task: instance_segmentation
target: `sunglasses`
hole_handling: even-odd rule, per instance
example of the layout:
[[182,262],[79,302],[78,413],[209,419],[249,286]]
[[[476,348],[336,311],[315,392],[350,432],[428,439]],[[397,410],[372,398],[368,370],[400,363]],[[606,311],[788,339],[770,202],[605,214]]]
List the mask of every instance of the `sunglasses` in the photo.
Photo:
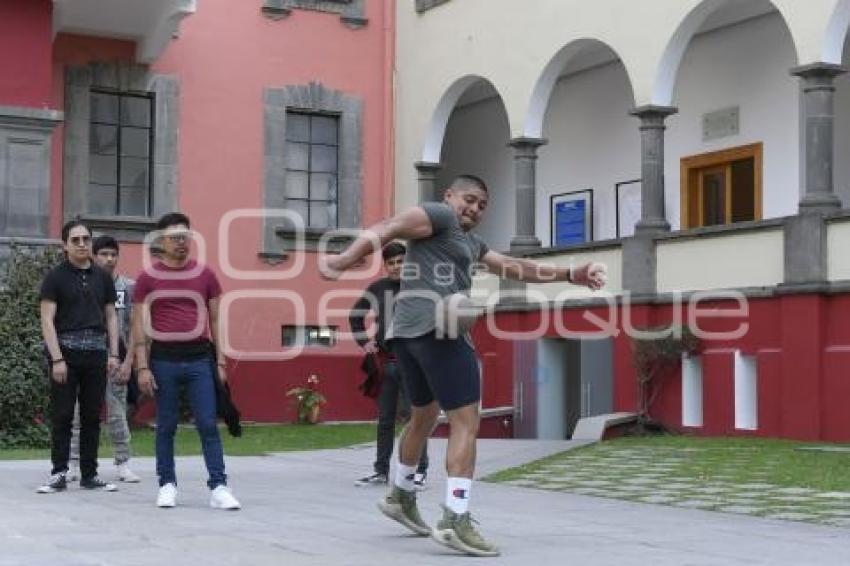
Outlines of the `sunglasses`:
[[91,241],[91,236],[85,235],[87,236],[73,236],[68,239],[73,244],[79,246],[84,245],[88,245]]
[[191,239],[191,234],[174,234],[172,235],[166,235],[165,238],[172,242],[179,243],[184,243]]

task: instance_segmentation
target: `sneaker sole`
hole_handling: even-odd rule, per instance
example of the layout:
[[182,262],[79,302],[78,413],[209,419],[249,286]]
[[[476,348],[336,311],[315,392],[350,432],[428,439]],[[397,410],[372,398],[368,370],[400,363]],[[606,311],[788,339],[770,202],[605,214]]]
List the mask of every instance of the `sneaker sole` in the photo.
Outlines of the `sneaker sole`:
[[36,489],[36,493],[41,494],[48,494],[62,492],[67,490],[67,488],[54,488],[50,487],[46,488],[44,487],[40,487]]
[[426,526],[419,525],[409,519],[403,512],[400,505],[396,504],[389,504],[384,501],[379,501],[377,505],[380,511],[386,516],[404,526],[414,533],[420,536],[429,536],[431,533],[431,529]]
[[241,509],[241,505],[231,506],[225,506],[218,504],[210,503],[210,506],[212,509],[227,510],[233,511]]
[[435,527],[431,532],[431,537],[440,544],[462,553],[474,556],[485,557],[495,557],[500,555],[500,552],[496,550],[485,550],[471,546],[462,541],[452,529],[439,529]]

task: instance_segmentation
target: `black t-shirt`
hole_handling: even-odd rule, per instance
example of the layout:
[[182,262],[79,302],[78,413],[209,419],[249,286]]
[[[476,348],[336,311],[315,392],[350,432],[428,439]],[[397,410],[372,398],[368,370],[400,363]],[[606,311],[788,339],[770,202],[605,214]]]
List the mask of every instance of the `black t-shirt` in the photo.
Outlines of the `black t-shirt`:
[[57,308],[53,323],[58,333],[77,330],[92,329],[106,331],[104,316],[104,306],[116,302],[117,296],[112,278],[106,271],[92,264],[88,269],[79,269],[66,260],[49,272],[42,283],[40,299],[56,302]]
[[392,302],[400,290],[401,282],[385,277],[370,284],[364,293],[352,308],[349,320],[354,338],[361,347],[369,341],[365,331],[365,319],[369,311],[374,310],[372,306],[377,306],[377,329],[375,337],[376,343],[380,350],[387,351],[385,340],[388,317],[391,313]]

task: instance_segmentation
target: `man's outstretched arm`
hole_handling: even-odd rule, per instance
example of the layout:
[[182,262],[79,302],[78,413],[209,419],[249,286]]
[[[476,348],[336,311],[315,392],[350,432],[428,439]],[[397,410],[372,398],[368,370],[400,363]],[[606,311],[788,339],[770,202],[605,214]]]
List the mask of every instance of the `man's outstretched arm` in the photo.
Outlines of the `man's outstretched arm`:
[[528,259],[512,257],[490,250],[480,259],[487,267],[489,271],[502,277],[536,283],[544,283],[560,281],[564,281],[596,290],[600,289],[605,285],[606,269],[603,264],[592,262],[580,266],[570,267],[561,267],[533,261]]
[[426,238],[432,235],[433,229],[430,219],[422,207],[413,207],[389,219],[378,223],[369,228],[362,234],[341,254],[320,259],[320,269],[325,277],[334,278],[344,271],[357,264],[367,256],[379,250],[388,243],[396,239],[414,240]]

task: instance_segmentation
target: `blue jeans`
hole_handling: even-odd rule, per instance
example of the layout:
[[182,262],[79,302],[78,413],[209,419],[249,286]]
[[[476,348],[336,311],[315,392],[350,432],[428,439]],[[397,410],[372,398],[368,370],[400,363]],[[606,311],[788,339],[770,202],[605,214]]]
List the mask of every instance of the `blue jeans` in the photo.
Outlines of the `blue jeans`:
[[207,484],[211,490],[220,485],[226,485],[226,478],[222,444],[217,425],[216,396],[212,361],[209,357],[197,360],[177,361],[151,359],[150,365],[157,387],[155,394],[157,427],[156,432],[156,465],[160,486],[176,482],[174,455],[174,440],[179,418],[179,395],[181,386],[186,385],[196,428],[200,437],[204,459],[209,476]]

